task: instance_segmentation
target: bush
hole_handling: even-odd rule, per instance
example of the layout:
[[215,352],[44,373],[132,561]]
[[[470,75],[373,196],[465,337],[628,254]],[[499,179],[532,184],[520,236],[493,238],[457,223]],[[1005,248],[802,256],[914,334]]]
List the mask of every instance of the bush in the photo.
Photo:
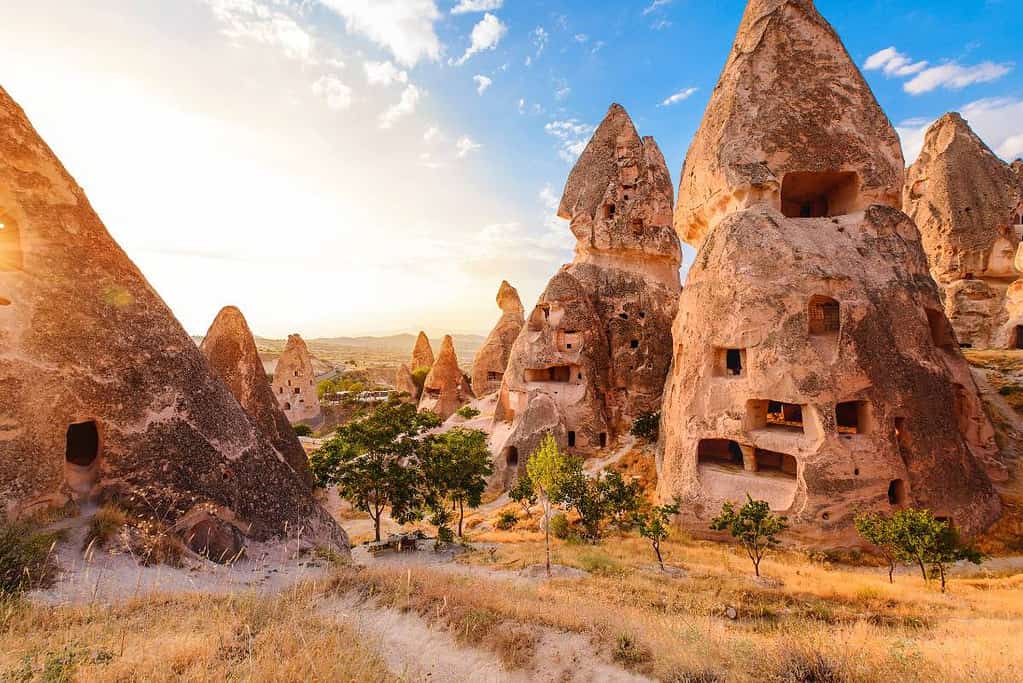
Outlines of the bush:
[[630,432],[635,437],[651,442],[656,442],[659,437],[659,426],[661,418],[661,413],[659,412],[646,413],[642,414],[636,418]]
[[550,532],[557,538],[563,540],[567,539],[571,533],[571,528],[565,514],[563,513],[557,513],[550,518]]
[[298,437],[311,437],[313,433],[312,428],[305,424],[297,424],[293,426],[294,433]]
[[426,378],[429,374],[431,368],[419,368],[412,371],[412,376],[414,384],[417,388],[417,392],[421,395],[424,387]]
[[91,546],[98,548],[104,547],[128,522],[127,515],[120,509],[111,505],[105,505],[96,512],[91,521],[83,543],[83,551]]
[[51,552],[58,538],[56,534],[40,534],[23,524],[6,524],[0,520],[0,597],[9,596],[16,596],[23,592],[50,585],[56,575],[57,567]]
[[508,530],[514,527],[518,523],[519,519],[515,512],[509,510],[505,510],[500,513],[498,520],[495,525],[499,529],[504,530]]
[[465,420],[471,420],[479,416],[481,412],[469,405],[466,405],[458,410],[456,413],[457,415]]

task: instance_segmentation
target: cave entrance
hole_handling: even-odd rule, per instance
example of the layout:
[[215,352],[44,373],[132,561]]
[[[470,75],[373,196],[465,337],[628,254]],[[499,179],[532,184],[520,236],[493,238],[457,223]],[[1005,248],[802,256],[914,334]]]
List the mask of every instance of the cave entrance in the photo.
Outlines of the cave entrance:
[[1014,348],[1018,350],[1023,350],[1023,325],[1015,327],[1015,339]]
[[760,449],[755,450],[756,469],[757,473],[772,472],[780,473],[790,478],[795,478],[797,474],[797,461],[793,456],[786,454]]
[[98,427],[95,421],[86,421],[79,423],[71,424],[68,428],[66,434],[65,469],[65,478],[72,491],[79,494],[88,494],[95,483],[98,473],[98,463],[100,452],[100,437]]
[[505,459],[507,467],[512,468],[517,468],[519,461],[519,456],[517,448],[512,446],[505,449]]
[[788,218],[803,219],[842,216],[855,210],[860,188],[859,175],[854,172],[797,172],[786,174],[783,180],[781,194],[781,212]]
[[891,506],[900,506],[905,504],[907,496],[905,480],[900,479],[891,481],[888,490],[888,501]]
[[722,439],[705,439],[698,442],[698,463],[721,465],[743,469],[743,454],[740,445],[733,441]]
[[818,335],[837,334],[840,329],[840,306],[837,300],[824,296],[815,296],[810,299],[808,306],[809,329],[810,335]]

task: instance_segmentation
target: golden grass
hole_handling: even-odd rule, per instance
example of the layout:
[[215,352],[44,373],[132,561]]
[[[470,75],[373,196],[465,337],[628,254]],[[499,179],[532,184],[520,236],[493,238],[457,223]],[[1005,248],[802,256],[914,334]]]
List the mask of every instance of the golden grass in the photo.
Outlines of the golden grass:
[[313,602],[317,592],[308,586],[275,598],[251,596],[149,598],[114,607],[52,608],[10,603],[0,605],[0,680],[91,681],[200,681],[223,680],[268,681],[395,681],[377,656],[360,644],[352,631],[316,615]]

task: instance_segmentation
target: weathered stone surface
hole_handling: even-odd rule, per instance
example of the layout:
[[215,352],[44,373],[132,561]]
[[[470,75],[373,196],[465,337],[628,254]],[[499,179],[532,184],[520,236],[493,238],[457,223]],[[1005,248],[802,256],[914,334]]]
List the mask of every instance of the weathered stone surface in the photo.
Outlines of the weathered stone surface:
[[[550,429],[551,415],[557,416],[561,445],[584,456],[610,444],[629,428],[637,415],[658,410],[671,359],[670,327],[677,307],[681,254],[678,239],[671,228],[673,193],[667,166],[652,137],[641,139],[623,107],[613,105],[569,176],[559,211],[577,239],[575,259],[552,278],[513,346],[500,394],[491,444],[497,456],[514,448],[523,463],[542,435],[535,425]],[[499,462],[494,483],[506,484]],[[542,417],[532,417],[533,410],[542,410]]]
[[83,193],[29,123],[23,111],[0,88],[0,211],[5,235],[0,251],[0,305],[0,434],[0,503],[7,514],[17,516],[73,498],[115,502],[132,513],[172,525],[192,510],[211,506],[230,509],[251,538],[264,539],[295,533],[341,549],[348,547],[344,534],[253,425],[225,384],[214,375],[202,353],[147,281],[107,232]]
[[524,310],[517,291],[507,281],[503,281],[497,295],[497,303],[502,312],[501,317],[480,349],[475,356],[471,372],[473,393],[481,397],[499,391],[512,347],[524,324]]
[[256,427],[308,487],[313,485],[313,479],[306,454],[287,418],[278,404],[259,357],[254,338],[242,313],[237,307],[229,306],[220,311],[203,340],[201,348],[214,372],[223,380]]
[[411,372],[406,364],[402,364],[400,368],[396,371],[395,384],[395,390],[400,393],[407,393],[411,399],[418,400],[419,396],[419,392]]
[[433,367],[435,360],[434,354],[429,340],[425,332],[421,331],[418,336],[413,351],[410,369],[412,372],[424,368],[429,369]]
[[793,536],[814,545],[837,546],[858,541],[852,524],[855,513],[916,505],[950,517],[967,534],[984,528],[1000,515],[1000,500],[979,461],[991,459],[997,450],[970,371],[954,341],[913,222],[898,209],[903,167],[897,136],[836,35],[808,0],[751,0],[733,51],[684,167],[675,229],[700,248],[680,300],[674,328],[675,357],[665,396],[658,463],[660,498],[683,497],[684,519],[700,531],[726,500],[741,502],[748,493],[791,517]]
[[232,523],[208,511],[202,511],[197,514],[191,515],[179,533],[186,546],[196,554],[221,564],[230,564],[241,558],[245,551],[245,542],[243,533]]
[[475,398],[469,380],[459,367],[451,335],[444,337],[440,351],[432,368],[424,383],[423,394],[419,404],[419,410],[433,412],[440,416],[442,420],[446,420],[460,408]]
[[289,336],[284,350],[275,369],[272,386],[274,395],[290,423],[295,424],[303,423],[315,426],[321,418],[321,411],[310,353],[303,339],[297,333]]
[[955,329],[959,343],[977,348],[1016,348],[1023,340],[1016,337],[1017,326],[1023,325],[1023,318],[1010,318],[1005,301],[1008,287],[1021,275],[1015,264],[1023,223],[1023,183],[1010,167],[993,153],[959,114],[951,113],[942,117],[928,130],[922,152],[909,171],[903,201],[903,208],[917,224],[930,265],[932,275],[943,291],[946,312]]

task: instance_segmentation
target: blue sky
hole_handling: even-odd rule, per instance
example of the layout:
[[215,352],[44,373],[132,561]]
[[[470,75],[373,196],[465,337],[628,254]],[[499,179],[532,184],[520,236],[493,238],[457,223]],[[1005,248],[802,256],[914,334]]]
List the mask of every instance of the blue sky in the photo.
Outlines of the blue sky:
[[[492,298],[504,277],[518,286],[528,307],[560,264],[571,259],[572,237],[552,213],[572,161],[612,101],[625,105],[642,134],[656,137],[675,179],[732,43],[745,3],[739,0],[94,0],[0,0],[0,83],[17,99],[89,195],[109,228],[192,332],[202,333],[221,305],[239,304],[258,334],[281,336],[297,330],[308,336],[394,332],[424,328],[431,332],[486,332],[498,314]],[[818,9],[835,25],[913,155],[929,123],[948,110],[961,110],[990,145],[1006,158],[1023,155],[1023,3],[1015,1],[818,0]]]

